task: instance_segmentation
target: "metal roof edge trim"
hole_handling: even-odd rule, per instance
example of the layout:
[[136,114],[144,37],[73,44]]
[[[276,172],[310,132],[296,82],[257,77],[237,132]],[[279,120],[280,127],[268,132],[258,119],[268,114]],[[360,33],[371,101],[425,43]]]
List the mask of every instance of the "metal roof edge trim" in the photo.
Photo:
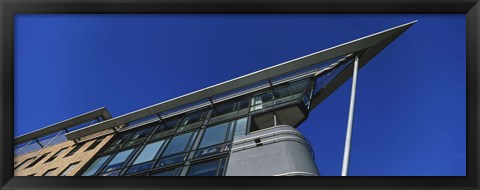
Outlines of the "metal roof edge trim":
[[53,132],[61,130],[61,129],[71,127],[82,123],[88,121],[92,119],[101,116],[105,118],[103,119],[111,119],[112,117],[110,113],[108,111],[106,107],[102,107],[97,109],[96,109],[76,116],[56,123],[48,126],[20,136],[14,138],[14,143],[16,144],[28,141],[29,140],[53,133]]
[[101,122],[85,128],[70,132],[66,134],[67,139],[71,140],[119,125],[137,119],[153,114],[162,112],[188,103],[193,102],[235,89],[250,84],[277,76],[300,69],[307,67],[311,65],[353,52],[374,46],[384,41],[397,34],[396,30],[405,31],[401,29],[407,28],[418,21],[411,22],[394,27],[369,35],[332,47],[319,51],[279,64],[263,69],[220,83],[174,98],[167,100],[151,106],[127,113],[112,119]]

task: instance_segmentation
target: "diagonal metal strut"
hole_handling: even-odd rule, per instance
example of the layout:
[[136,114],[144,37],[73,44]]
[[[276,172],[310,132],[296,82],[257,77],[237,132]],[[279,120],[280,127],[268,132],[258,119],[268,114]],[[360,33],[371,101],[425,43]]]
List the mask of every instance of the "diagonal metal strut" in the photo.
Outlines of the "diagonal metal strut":
[[346,176],[348,175],[349,163],[351,144],[352,132],[353,122],[354,108],[355,100],[355,96],[357,79],[358,65],[359,59],[358,55],[357,55],[354,62],[354,67],[352,79],[352,84],[351,95],[349,112],[347,129],[345,143],[344,153],[341,176]]

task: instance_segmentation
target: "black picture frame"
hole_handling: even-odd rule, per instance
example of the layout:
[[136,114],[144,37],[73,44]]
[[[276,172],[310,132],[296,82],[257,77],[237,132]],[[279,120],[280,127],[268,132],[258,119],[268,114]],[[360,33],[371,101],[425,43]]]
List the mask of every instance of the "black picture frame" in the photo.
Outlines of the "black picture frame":
[[[210,189],[214,188],[229,189],[259,188],[270,189],[370,189],[479,189],[479,184],[479,130],[478,120],[479,96],[479,66],[480,4],[478,0],[438,0],[434,2],[426,0],[316,0],[249,0],[243,1],[225,0],[48,0],[2,0],[0,5],[1,19],[1,56],[0,131],[0,189],[149,189],[153,188],[162,189]],[[467,51],[466,76],[467,94],[466,98],[467,118],[467,164],[465,177],[309,177],[285,178],[280,179],[275,177],[229,177],[219,178],[197,177],[154,178],[144,177],[13,177],[13,159],[14,93],[14,14],[156,14],[158,13],[212,13],[216,14],[233,13],[266,13],[270,14],[313,13],[361,13],[378,14],[403,13],[407,14],[422,13],[434,14],[439,13],[466,14],[466,38]]]

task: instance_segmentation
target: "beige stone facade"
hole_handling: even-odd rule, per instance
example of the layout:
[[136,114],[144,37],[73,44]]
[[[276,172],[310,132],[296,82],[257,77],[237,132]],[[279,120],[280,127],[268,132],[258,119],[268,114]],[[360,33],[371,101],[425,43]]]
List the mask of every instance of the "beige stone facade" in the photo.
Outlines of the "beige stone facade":
[[[48,176],[60,176],[65,171],[69,170],[64,176],[75,176],[81,168],[101,149],[105,146],[114,134],[110,134],[105,136],[92,150],[86,150],[97,140],[95,139],[76,144],[72,141],[67,141],[39,150],[15,157],[14,160],[15,165],[14,176],[44,176],[48,171]],[[82,145],[74,154],[67,156],[77,146]],[[34,165],[28,168],[33,162],[38,162]],[[49,161],[54,155],[56,156],[53,160]],[[68,169],[73,163],[74,166]],[[57,154],[60,150],[62,152]]]

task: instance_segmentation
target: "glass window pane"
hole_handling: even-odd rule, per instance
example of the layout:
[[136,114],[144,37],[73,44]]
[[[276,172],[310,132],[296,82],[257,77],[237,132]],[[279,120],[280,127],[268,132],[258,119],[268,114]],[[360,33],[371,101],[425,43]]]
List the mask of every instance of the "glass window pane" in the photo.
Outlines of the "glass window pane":
[[178,153],[183,152],[188,144],[193,132],[189,132],[191,133],[188,133],[173,137],[169,143],[168,146],[162,156],[163,157]]
[[272,96],[271,96],[270,92],[268,92],[263,94],[262,94],[255,97],[255,101],[258,102],[257,104],[270,101],[272,100]]
[[224,123],[211,127],[207,128],[202,139],[201,143],[199,148],[207,147],[213,145],[225,142],[225,137],[227,133],[227,130],[229,126],[229,123]]
[[271,106],[271,104],[266,104],[266,103],[271,101],[272,100],[272,96],[270,92],[268,92],[261,94],[257,95],[252,98],[251,102],[252,108],[251,106],[251,111],[260,110],[258,109],[263,109],[263,108]]
[[155,156],[163,144],[165,142],[163,141],[164,140],[152,143],[151,143],[145,146],[145,147],[136,159],[133,164],[137,164],[150,161],[154,159]]
[[302,80],[293,82],[290,84],[290,88],[292,92],[292,94],[303,92],[304,90],[307,86],[309,81],[308,79],[306,79]]
[[165,166],[182,162],[184,162],[186,157],[186,154],[182,154],[180,155],[174,156],[167,158],[162,159],[157,163],[156,167],[161,167]]
[[228,145],[220,145],[206,148],[198,150],[195,154],[195,158],[205,157],[214,155],[225,152],[230,150],[230,144],[226,144]]
[[146,137],[147,135],[148,137],[148,135],[153,128],[154,127],[146,127],[148,128],[144,128],[138,131],[134,134],[130,140],[130,141]]
[[118,176],[120,174],[121,170],[118,170],[114,171],[106,173],[101,174],[98,176]]
[[115,146],[123,143],[127,140],[130,135],[130,133],[124,133],[118,138],[117,138],[115,142],[110,145],[111,146]]
[[225,165],[226,161],[226,158],[222,158],[221,160],[220,158],[220,165],[217,176],[223,176],[224,174]]
[[127,170],[126,174],[130,174],[137,173],[151,169],[154,164],[154,162],[147,162],[149,163],[145,163],[137,165],[131,167]]
[[126,160],[133,150],[134,149],[131,149],[127,150],[117,153],[117,155],[112,159],[104,170],[106,172],[121,168],[123,164]]
[[203,115],[205,111],[203,110],[200,111],[186,115],[182,123],[182,125],[186,125],[197,122],[201,120]]
[[173,176],[175,172],[176,169],[172,169],[170,170],[164,171],[152,174],[151,176]]
[[155,132],[155,134],[163,132],[167,130],[172,129],[173,128],[168,128],[164,125],[163,124],[159,126]]
[[105,162],[108,158],[111,155],[109,155],[98,158],[92,164],[82,175],[83,176],[91,176],[95,174]]
[[157,129],[155,133],[150,140],[161,139],[167,138],[175,133],[175,131],[174,127],[167,128],[164,124]]
[[247,119],[248,118],[244,118],[237,120],[235,130],[234,139],[238,138],[239,137],[245,136],[246,135]]
[[188,176],[216,176],[219,165],[219,160],[212,160],[214,161],[210,161],[193,165],[191,167],[188,173]]
[[242,109],[244,109],[248,107],[249,97],[245,97],[243,98],[238,102],[239,106],[240,111]]
[[275,98],[279,98],[287,96],[291,95],[290,94],[290,93],[289,89],[287,85],[281,85],[274,88],[274,94]]
[[175,117],[173,118],[169,118],[165,120],[163,124],[168,128],[175,126],[177,122],[180,118],[181,117]]
[[235,102],[229,101],[227,102],[221,103],[217,105],[215,105],[215,115],[220,115],[232,112],[233,110],[234,112],[234,108]]

